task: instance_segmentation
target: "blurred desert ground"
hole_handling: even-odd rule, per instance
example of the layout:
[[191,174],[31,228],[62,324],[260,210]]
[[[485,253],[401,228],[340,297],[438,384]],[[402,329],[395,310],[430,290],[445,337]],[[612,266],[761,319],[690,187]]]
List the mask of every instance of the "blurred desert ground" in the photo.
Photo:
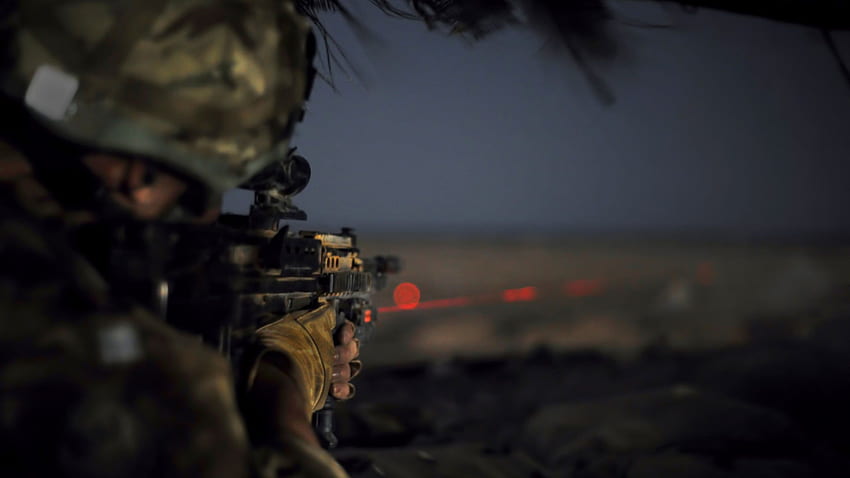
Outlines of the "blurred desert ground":
[[[439,362],[460,357],[481,357],[520,354],[542,347],[557,351],[595,349],[624,359],[653,346],[677,349],[714,348],[777,336],[805,337],[819,322],[846,312],[850,303],[850,242],[750,241],[624,237],[527,236],[523,237],[372,235],[359,244],[364,255],[395,254],[402,258],[404,268],[375,298],[376,306],[392,308],[394,287],[403,282],[413,283],[421,290],[421,302],[433,307],[380,313],[376,334],[363,351],[364,361],[371,366],[418,362]],[[503,291],[531,287],[508,302]],[[460,298],[470,300],[469,305],[447,300]]]
[[[375,299],[383,309],[373,340],[363,348],[364,373],[356,379],[358,398],[339,404],[335,415],[341,447],[333,452],[353,478],[495,477],[652,478],[780,478],[845,477],[850,466],[850,418],[845,409],[850,396],[850,357],[847,345],[850,327],[850,243],[837,242],[712,240],[705,237],[678,238],[613,236],[425,237],[361,234],[364,254],[398,254],[406,267]],[[419,309],[393,310],[393,287],[406,281],[422,291]]]

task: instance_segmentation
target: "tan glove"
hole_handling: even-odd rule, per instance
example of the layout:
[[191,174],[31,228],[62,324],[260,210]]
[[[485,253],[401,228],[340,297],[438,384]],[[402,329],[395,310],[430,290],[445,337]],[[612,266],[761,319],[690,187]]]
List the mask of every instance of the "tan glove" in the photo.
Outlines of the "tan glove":
[[[308,420],[311,414],[323,406],[330,390],[335,351],[332,333],[336,323],[335,310],[325,303],[315,309],[307,311],[299,311],[288,315],[277,321],[260,328],[256,333],[264,348],[255,361],[257,365],[270,353],[278,353],[287,357],[291,362],[291,375],[303,392],[306,408],[304,412]],[[248,377],[248,388],[252,385],[256,371],[255,365]]]

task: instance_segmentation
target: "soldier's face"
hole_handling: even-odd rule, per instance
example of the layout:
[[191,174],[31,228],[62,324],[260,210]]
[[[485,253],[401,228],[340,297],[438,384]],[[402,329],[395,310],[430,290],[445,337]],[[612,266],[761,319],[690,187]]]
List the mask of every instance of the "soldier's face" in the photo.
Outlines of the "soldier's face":
[[[99,177],[110,192],[111,199],[131,212],[139,220],[153,220],[161,217],[174,207],[187,188],[187,183],[178,177],[167,172],[151,167],[147,161],[135,158],[127,158],[101,153],[95,153],[84,156],[83,161],[95,175]],[[212,222],[218,215],[219,209],[211,208],[197,218],[197,222]]]

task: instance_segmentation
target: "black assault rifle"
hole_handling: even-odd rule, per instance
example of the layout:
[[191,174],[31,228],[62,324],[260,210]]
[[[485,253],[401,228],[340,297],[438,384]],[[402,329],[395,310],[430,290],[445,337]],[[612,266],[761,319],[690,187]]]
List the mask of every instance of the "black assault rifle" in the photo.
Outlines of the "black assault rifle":
[[[254,334],[257,329],[292,312],[316,307],[321,300],[330,303],[337,311],[337,328],[347,320],[355,324],[355,336],[363,343],[370,339],[377,317],[377,310],[371,302],[371,296],[385,285],[387,274],[399,272],[399,260],[393,256],[361,257],[354,231],[345,227],[339,233],[293,232],[281,221],[306,219],[306,214],[292,204],[291,198],[306,186],[310,177],[310,166],[304,158],[291,154],[288,158],[272,165],[241,187],[254,191],[254,201],[247,215],[223,214],[215,224],[202,226],[174,225],[129,225],[109,228],[108,244],[92,239],[105,236],[95,234],[82,238],[88,247],[109,251],[107,268],[112,270],[113,285],[133,292],[137,299],[151,303],[168,322],[180,329],[200,336],[204,342],[220,351],[231,363],[238,391],[244,389],[246,361],[256,345]],[[338,443],[333,433],[333,399],[329,396],[325,408],[314,415],[314,424],[324,445],[331,448]]]
[[[291,197],[303,190],[310,178],[310,164],[301,156],[290,154],[286,160],[274,164],[241,187],[254,191],[254,201],[247,215],[223,214],[213,229],[197,241],[184,242],[184,246],[209,251],[203,267],[203,277],[184,276],[182,281],[171,283],[166,316],[182,329],[196,332],[231,360],[238,386],[244,378],[238,375],[244,370],[243,355],[252,342],[257,329],[291,312],[316,307],[320,300],[329,302],[337,311],[337,328],[349,319],[355,326],[355,335],[362,343],[370,340],[378,314],[370,296],[385,286],[387,274],[397,273],[400,267],[398,258],[390,256],[361,257],[353,229],[343,227],[340,233],[293,232],[281,222],[288,219],[303,220],[307,215],[292,204]],[[325,407],[314,415],[314,424],[321,439],[329,449],[338,444],[333,432],[333,399],[328,397]]]

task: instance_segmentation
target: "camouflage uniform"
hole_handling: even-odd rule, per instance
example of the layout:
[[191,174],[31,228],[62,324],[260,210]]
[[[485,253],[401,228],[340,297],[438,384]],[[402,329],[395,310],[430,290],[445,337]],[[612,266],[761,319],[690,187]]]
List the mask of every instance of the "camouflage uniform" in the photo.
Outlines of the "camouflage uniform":
[[1,440],[5,476],[224,476],[247,476],[249,458],[246,437],[234,404],[226,362],[193,339],[173,331],[142,309],[119,306],[110,300],[108,287],[79,255],[52,230],[11,201],[4,186],[0,227],[0,354],[0,401],[3,412]]
[[[292,125],[300,118],[310,79],[308,27],[289,1],[146,0],[142,1],[27,1],[0,12],[0,32],[6,49],[0,80],[5,115],[0,141],[0,456],[2,476],[227,476],[345,476],[328,454],[292,437],[281,437],[281,449],[252,450],[234,399],[233,385],[226,361],[191,337],[177,332],[128,299],[115,293],[70,240],[76,220],[99,213],[67,206],[53,176],[74,160],[77,148],[150,158],[207,187],[211,201],[287,152]],[[55,155],[37,155],[39,139],[33,131],[43,131],[45,141],[69,145],[67,152],[54,147]],[[319,403],[308,389],[308,402]],[[181,218],[177,208],[169,218]]]

